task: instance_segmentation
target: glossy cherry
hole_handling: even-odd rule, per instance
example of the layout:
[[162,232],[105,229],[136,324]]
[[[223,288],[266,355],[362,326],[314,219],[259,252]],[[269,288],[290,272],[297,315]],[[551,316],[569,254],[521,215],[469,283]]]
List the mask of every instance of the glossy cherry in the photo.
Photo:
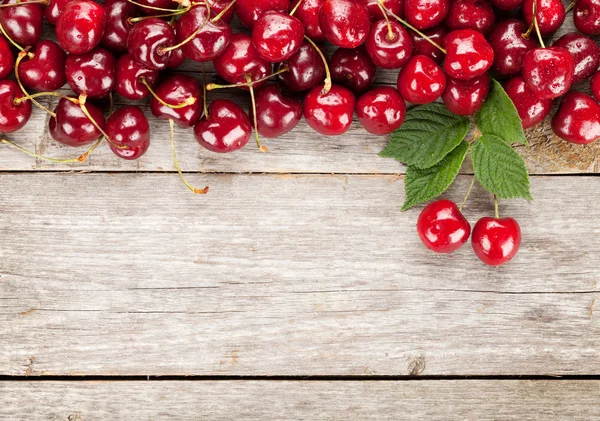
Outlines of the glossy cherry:
[[44,17],[47,22],[53,25],[55,25],[57,21],[59,16],[63,9],[65,5],[74,0],[49,0],[48,5],[44,9]]
[[27,55],[21,62],[18,69],[20,80],[26,88],[39,91],[55,91],[61,88],[66,82],[65,66],[66,56],[65,52],[59,45],[52,41],[48,40],[44,40],[38,42],[32,51],[34,57],[30,59]]
[[2,36],[0,36],[0,80],[4,79],[9,76],[12,72],[15,62],[15,57],[12,51],[11,47],[6,39]]
[[487,38],[489,43],[494,51],[494,56],[493,69],[503,76],[508,76],[517,74],[521,72],[524,58],[527,53],[538,46],[533,34],[527,37],[522,36],[527,31],[527,27],[522,21],[515,19],[509,19],[498,23],[493,27]]
[[386,69],[396,69],[402,67],[411,57],[413,50],[413,45],[412,38],[404,28],[398,23],[394,21],[390,21],[389,26],[384,19],[373,24],[365,45],[366,50],[374,64],[379,67]]
[[[441,64],[445,57],[444,53],[425,38],[413,31],[411,33],[413,40],[413,55],[424,55],[429,57],[436,62]],[[443,41],[448,32],[445,27],[439,26],[423,31],[423,34],[432,41],[441,46],[443,45]]]
[[331,43],[339,47],[350,49],[357,47],[365,42],[370,30],[370,18],[368,10],[364,5],[354,0],[325,0],[319,12],[319,21],[321,29],[326,39]]
[[532,127],[543,121],[550,112],[552,107],[552,99],[539,99],[527,85],[521,76],[517,76],[505,83],[504,87],[505,91],[514,104],[521,119],[523,128],[527,129]]
[[[246,75],[250,76],[252,80],[262,79],[270,74],[272,70],[272,66],[270,62],[262,58],[252,43],[252,38],[244,34],[238,33],[232,35],[230,43],[223,53],[213,61],[217,74],[231,84],[246,83]],[[257,88],[266,84],[266,80],[253,86]]]
[[55,31],[58,42],[67,52],[75,54],[82,54],[90,51],[101,42],[106,26],[106,16],[104,10],[101,5],[90,0],[73,0],[65,5],[57,20]]
[[277,11],[283,13],[287,13],[290,9],[290,0],[237,0],[235,6],[235,11],[241,23],[250,29],[252,29],[255,23],[260,17],[264,13],[268,11]]
[[372,84],[374,80],[376,72],[376,67],[371,60],[369,56],[362,48],[352,49],[348,49],[338,48],[331,58],[330,65],[330,69],[333,82],[344,86],[357,93],[365,92]]
[[573,79],[573,83],[577,83],[590,77],[596,72],[600,64],[600,49],[594,40],[575,32],[571,32],[564,35],[554,42],[553,46],[563,47],[567,49],[573,57],[575,66]]
[[402,68],[398,76],[397,87],[403,98],[411,103],[418,104],[425,104],[433,102],[441,96],[446,86],[446,76],[440,66],[427,56],[418,55],[412,57],[408,63]]
[[444,43],[447,52],[444,62],[444,70],[449,77],[462,80],[467,80],[485,74],[492,65],[494,60],[494,51],[482,34],[476,31],[465,29],[450,32],[445,38]]
[[164,51],[165,48],[170,47],[176,44],[176,38],[173,28],[166,22],[157,18],[150,18],[137,23],[130,32],[127,44],[129,53],[134,58],[141,64],[150,69],[157,70],[164,70],[167,66],[171,57],[171,51]]
[[355,109],[360,123],[368,132],[377,135],[385,135],[391,133],[401,127],[406,115],[406,105],[404,100],[397,89],[385,86],[372,89],[361,96],[357,101]]
[[19,4],[20,6],[4,8],[0,8],[0,23],[10,37],[14,41],[23,46],[31,46],[38,42],[42,34],[43,16],[43,10],[41,4],[27,4],[27,1],[7,0],[2,0],[1,5]]
[[226,153],[235,151],[244,147],[250,139],[252,132],[252,126],[249,118],[245,111],[238,105],[232,101],[223,99],[217,99],[212,102],[208,109],[208,116],[200,120],[194,127],[194,135],[199,144],[211,151],[219,153]]
[[290,70],[277,76],[279,81],[287,90],[294,92],[301,92],[309,90],[322,83],[326,75],[326,71],[325,66],[320,56],[314,47],[309,43],[304,41],[299,50],[285,62],[281,64],[281,67],[286,67]]
[[561,26],[565,18],[565,9],[561,0],[525,0],[522,7],[522,11],[525,22],[530,26],[533,22],[533,11],[534,1],[536,1],[536,15],[537,21],[541,35],[544,37],[551,35]]
[[252,32],[252,39],[253,43],[261,57],[273,63],[277,63],[286,60],[298,51],[304,39],[304,27],[301,21],[294,17],[287,14],[275,11],[268,11],[263,13],[254,26]]
[[31,101],[26,101],[15,103],[15,99],[24,97],[24,95],[18,86],[17,83],[11,80],[4,80],[0,82],[0,133],[12,133],[24,127],[31,117],[32,109]]
[[558,110],[552,119],[552,128],[554,133],[562,139],[575,144],[588,144],[600,139],[600,106],[596,100],[587,94],[576,92],[568,92],[563,98]]
[[473,249],[478,258],[487,265],[492,266],[497,266],[502,265],[513,259],[518,252],[521,242],[521,232],[520,227],[516,220],[512,218],[499,219],[488,217],[483,217],[474,226],[471,240]]
[[66,59],[66,63],[65,72],[67,80],[72,90],[77,94],[86,93],[89,98],[101,98],[107,96],[113,89],[115,85],[116,75],[116,61],[113,55],[107,50],[101,47],[97,47],[90,52],[78,55],[73,54],[69,54]]
[[[284,95],[278,85],[267,85],[256,92],[256,109],[258,132],[261,136],[268,138],[275,138],[281,136],[290,131],[299,123],[302,117],[303,111],[302,100]],[[250,119],[253,120],[254,111],[250,109]]]
[[421,30],[429,29],[440,25],[447,17],[450,7],[450,0],[405,0],[404,11],[406,20],[412,25]]
[[115,53],[123,53],[127,51],[127,42],[129,34],[134,25],[129,22],[129,19],[136,17],[138,13],[137,7],[133,4],[126,0],[106,0],[103,4],[107,23],[101,43],[104,47]]
[[581,32],[587,35],[600,35],[600,0],[578,0],[575,4],[573,11],[573,18],[576,28]]
[[[88,144],[98,139],[102,134],[84,113],[79,105],[72,102],[65,98],[61,98],[58,103],[54,111],[57,117],[51,117],[49,124],[50,134],[52,138],[66,145],[76,147]],[[103,113],[96,107],[92,104],[88,102],[86,107],[95,122],[103,129],[105,128],[105,119]]]
[[198,121],[202,112],[203,91],[197,80],[190,76],[179,74],[174,74],[159,84],[155,91],[158,97],[168,104],[173,105],[181,104],[193,97],[196,99],[194,103],[183,107],[175,109],[162,104],[154,97],[151,99],[150,106],[153,115],[160,119],[166,120],[171,119],[181,127],[186,128],[194,126]]
[[[151,8],[169,9],[173,10],[177,9],[180,3],[172,0],[136,0],[136,2],[142,5],[144,5],[138,9],[145,15],[152,16],[164,14],[168,12],[154,9]],[[144,8],[143,6],[148,6]]]
[[446,87],[442,95],[442,99],[447,109],[453,113],[458,115],[467,116],[475,114],[483,105],[488,96],[490,83],[487,73],[469,80],[461,80],[450,78],[447,79]]
[[536,48],[527,53],[524,59],[522,72],[524,81],[537,97],[543,99],[553,99],[564,95],[569,89],[572,84],[575,66],[573,58],[571,54],[566,48],[553,46],[546,48]]
[[148,120],[140,108],[136,106],[130,105],[119,108],[108,118],[105,130],[110,140],[109,144],[113,152],[118,156],[124,159],[132,160],[140,157],[147,151],[150,144],[150,128]]
[[118,59],[116,64],[115,89],[116,93],[129,100],[139,100],[148,97],[150,93],[146,86],[141,81],[142,77],[152,87],[156,84],[159,75],[158,71],[147,69],[135,60],[132,56],[125,54]]
[[492,5],[501,10],[506,11],[511,11],[517,9],[522,4],[524,0],[491,0],[489,1],[493,4]]
[[[378,6],[379,0],[357,0],[366,6],[370,17],[372,22],[375,22],[384,19],[384,16],[382,12],[380,7]],[[383,5],[389,10],[396,15],[400,17],[404,17],[404,0],[383,0]]]
[[595,73],[592,77],[590,81],[590,85],[591,91],[594,96],[596,100],[600,101],[600,71]]
[[293,3],[295,8],[299,1],[302,4],[298,7],[294,16],[301,21],[305,28],[305,34],[315,42],[322,42],[326,40],[321,29],[319,21],[319,12],[324,0],[297,0]]
[[485,35],[492,29],[495,21],[495,13],[490,3],[486,0],[457,0],[452,2],[447,16],[444,22],[449,30],[467,29],[471,29],[479,31]]
[[350,128],[354,111],[356,99],[352,91],[342,86],[334,84],[328,93],[323,94],[323,84],[312,89],[306,96],[304,100],[304,116],[309,126],[319,133],[328,136],[340,135],[346,132]]
[[451,253],[462,247],[467,241],[471,232],[471,226],[454,202],[449,200],[438,200],[426,206],[419,216],[417,223],[417,232],[423,244],[429,249],[437,253]]

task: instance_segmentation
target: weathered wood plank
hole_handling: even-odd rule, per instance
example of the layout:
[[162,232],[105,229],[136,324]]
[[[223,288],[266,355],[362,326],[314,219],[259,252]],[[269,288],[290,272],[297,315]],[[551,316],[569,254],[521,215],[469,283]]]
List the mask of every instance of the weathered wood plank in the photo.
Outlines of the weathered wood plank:
[[[501,204],[501,214],[515,216],[522,224],[525,245],[513,263],[493,270],[479,263],[468,246],[451,256],[437,256],[424,250],[415,233],[416,211],[400,214],[403,185],[393,176],[320,176],[232,175],[192,176],[195,181],[213,186],[207,197],[197,197],[185,190],[175,175],[79,174],[0,174],[0,374],[19,375],[137,374],[368,375],[395,375],[600,374],[600,326],[598,317],[600,242],[600,209],[585,199],[600,196],[600,181],[594,177],[533,177],[534,203],[511,201]],[[491,198],[478,187],[464,212],[471,221],[494,212]],[[471,178],[462,176],[447,196],[459,201]]]

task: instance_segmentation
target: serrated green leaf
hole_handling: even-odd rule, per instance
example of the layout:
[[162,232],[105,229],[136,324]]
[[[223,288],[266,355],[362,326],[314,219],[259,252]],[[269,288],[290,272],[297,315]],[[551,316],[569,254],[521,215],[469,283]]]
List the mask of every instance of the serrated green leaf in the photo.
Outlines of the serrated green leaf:
[[456,115],[447,110],[443,104],[433,103],[413,108],[409,110],[402,127],[392,134],[388,145],[379,155],[383,157],[393,158],[410,166],[422,169],[429,168],[437,164],[460,144],[468,133],[470,123],[468,118]]
[[433,167],[426,169],[420,169],[413,166],[408,166],[405,182],[406,199],[402,207],[402,212],[418,204],[430,200],[442,194],[452,184],[459,172],[469,148],[469,144],[463,140],[458,146],[439,163]]
[[506,199],[521,198],[532,200],[530,189],[530,182],[526,165],[522,157],[510,146],[497,136],[491,135],[482,135],[472,146],[471,155],[475,176],[483,187],[500,198]]
[[494,135],[500,138],[509,144],[518,143],[526,145],[528,143],[522,126],[522,122],[512,101],[498,81],[492,80],[488,98],[475,117],[477,127],[482,134]]

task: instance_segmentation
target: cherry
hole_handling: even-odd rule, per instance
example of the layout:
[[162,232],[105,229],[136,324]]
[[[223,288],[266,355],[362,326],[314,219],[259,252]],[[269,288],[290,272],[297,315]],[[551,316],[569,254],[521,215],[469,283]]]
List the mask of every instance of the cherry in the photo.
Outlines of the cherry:
[[488,217],[484,217],[479,220],[473,228],[472,237],[472,246],[475,253],[479,259],[487,265],[492,266],[498,266],[506,263],[515,257],[518,251],[521,243],[521,231],[519,225],[515,219],[511,218],[500,219]]
[[301,21],[294,17],[277,11],[266,11],[258,20],[255,24],[252,31],[252,39],[253,43],[261,57],[273,63],[280,62],[286,60],[298,51],[303,41],[304,35],[304,27]]
[[[136,2],[142,5],[139,9],[144,15],[152,16],[164,14],[168,12],[158,10],[152,8],[176,10],[178,7],[179,3],[172,0],[137,0]],[[148,7],[142,7],[146,5]]]
[[402,68],[398,76],[397,87],[403,98],[409,102],[416,104],[425,104],[433,102],[441,96],[446,86],[446,77],[443,71],[431,58],[422,55],[418,55],[412,57],[408,63]]
[[575,4],[573,14],[574,24],[579,31],[587,35],[600,35],[600,0],[578,0]]
[[388,24],[384,19],[373,24],[366,42],[366,50],[374,64],[379,67],[386,69],[396,69],[402,67],[411,57],[413,50],[412,38],[404,28],[398,23],[392,20]]
[[12,72],[15,62],[15,58],[10,46],[7,40],[2,36],[0,36],[0,80],[4,79],[9,76]]
[[47,22],[53,25],[57,23],[58,18],[63,9],[65,5],[74,0],[49,0],[48,5],[44,9],[44,16]]
[[58,18],[55,31],[58,42],[67,52],[75,54],[82,54],[90,51],[100,43],[106,26],[106,16],[102,6],[90,0],[73,0],[65,5]]
[[561,0],[525,0],[522,7],[522,11],[525,22],[530,26],[533,22],[533,11],[534,1],[536,1],[536,17],[540,32],[543,38],[552,34],[562,25],[565,18],[565,9]]
[[235,151],[244,147],[250,139],[252,132],[252,127],[249,117],[241,107],[232,101],[223,99],[213,100],[208,109],[208,117],[201,119],[194,127],[194,135],[199,144],[211,151],[219,153],[226,153]]
[[326,40],[321,29],[319,21],[319,12],[324,0],[296,0],[294,7],[296,7],[300,1],[300,4],[297,8],[295,15],[303,24],[305,28],[305,34],[315,42],[322,42]]
[[[51,117],[49,124],[50,133],[52,138],[66,145],[76,147],[91,143],[100,137],[102,134],[89,118],[85,115],[80,106],[65,98],[61,98],[58,103],[54,112],[56,116]],[[105,125],[105,120],[103,114],[98,108],[87,102],[86,107],[89,113],[96,123],[104,130]]]
[[15,100],[24,96],[17,83],[11,80],[4,80],[0,82],[0,133],[12,133],[24,127],[31,117],[32,109],[31,101],[23,101],[16,104]]
[[202,89],[198,82],[190,76],[179,74],[174,74],[157,86],[156,91],[156,96],[166,103],[172,105],[182,104],[191,98],[195,98],[195,102],[180,108],[175,108],[169,107],[163,104],[154,97],[151,99],[150,106],[153,115],[161,119],[172,119],[181,127],[185,128],[194,126],[199,120],[202,110],[202,100],[203,96]]
[[[302,117],[303,109],[301,100],[283,95],[281,89],[276,85],[267,85],[256,92],[256,109],[258,132],[261,136],[268,138],[275,138],[281,136],[290,131],[299,123]],[[253,119],[254,113],[252,109],[250,111],[250,119]]]
[[357,93],[365,92],[372,84],[374,80],[376,72],[376,67],[371,60],[369,56],[362,48],[352,49],[348,49],[338,48],[332,57],[330,64],[331,75],[333,83],[338,83],[348,88]]
[[486,0],[457,0],[452,2],[447,16],[445,22],[447,28],[451,30],[468,29],[479,31],[485,35],[492,29],[495,21],[495,13],[490,3]]
[[175,45],[175,33],[171,26],[166,22],[157,18],[151,18],[139,22],[131,29],[127,44],[129,54],[141,64],[150,69],[155,70],[164,70],[167,66],[172,55],[172,51],[164,51],[165,48]]
[[463,246],[469,238],[471,231],[471,226],[455,203],[449,200],[438,200],[426,206],[419,216],[417,223],[417,231],[420,238],[424,245],[429,249],[437,253],[451,253],[457,250]]
[[593,142],[600,138],[600,106],[596,100],[587,94],[576,92],[568,92],[563,98],[558,110],[552,119],[551,125],[554,133],[562,139],[575,144],[588,144]]
[[150,142],[150,127],[147,118],[139,107],[130,105],[119,108],[108,118],[105,131],[110,141],[109,145],[112,151],[118,156],[124,159],[131,160],[141,157],[148,149]]
[[340,135],[346,132],[351,126],[356,100],[354,94],[349,90],[342,86],[333,84],[329,93],[323,93],[324,85],[321,85],[314,88],[306,95],[304,102],[304,116],[309,126],[319,133],[328,136]]
[[522,4],[524,0],[491,0],[489,1],[493,4],[492,5],[501,10],[506,11],[511,11],[517,9]]
[[69,54],[66,59],[66,65],[65,70],[67,81],[72,90],[77,94],[85,93],[90,98],[101,98],[107,96],[112,90],[115,84],[116,61],[113,55],[107,50],[101,47],[97,47],[88,53],[77,55]]
[[447,51],[444,63],[444,70],[449,77],[462,80],[467,80],[481,75],[487,72],[493,63],[494,57],[494,51],[482,34],[477,31],[465,29],[450,32],[445,38],[444,43]]
[[397,89],[385,86],[372,89],[361,96],[356,103],[356,112],[362,126],[370,133],[377,135],[385,135],[391,133],[401,127],[406,115],[406,105],[404,100]]
[[493,27],[487,38],[494,51],[494,58],[493,67],[500,75],[507,76],[516,74],[520,72],[522,67],[524,58],[527,52],[539,46],[533,37],[526,37],[522,35],[527,31],[527,27],[523,22],[516,19],[508,19],[497,24]]
[[153,87],[158,79],[158,71],[148,69],[141,65],[129,54],[125,54],[118,59],[116,64],[115,89],[116,93],[129,100],[139,100],[149,96],[150,92],[145,85],[140,81],[143,77],[147,84]]
[[370,18],[368,10],[364,5],[354,0],[325,0],[319,12],[319,20],[321,29],[326,39],[331,43],[337,46],[349,49],[357,47],[365,42],[370,30]]
[[600,72],[596,72],[591,79],[590,84],[590,86],[592,93],[596,99],[596,100],[600,101]]
[[588,78],[594,74],[598,68],[600,63],[600,48],[592,39],[574,32],[571,32],[564,35],[554,42],[553,46],[563,47],[567,49],[573,57],[575,66],[573,79],[573,83],[579,82]]
[[465,81],[451,78],[447,79],[446,87],[442,95],[442,99],[447,109],[453,113],[458,115],[467,116],[475,114],[483,105],[488,96],[490,84],[487,74],[482,75]]
[[65,65],[66,55],[63,49],[59,45],[52,41],[48,40],[38,41],[33,50],[33,59],[26,56],[19,66],[18,70],[20,80],[26,88],[39,91],[55,91],[61,88],[66,82]]
[[[357,0],[366,6],[370,17],[372,22],[375,22],[384,19],[385,17],[380,8],[378,4],[380,0]],[[404,13],[404,0],[383,0],[382,2],[384,7],[399,17],[403,17]]]
[[574,69],[574,61],[572,55],[566,48],[553,46],[546,48],[537,48],[530,51],[526,54],[523,64],[523,78],[528,87],[532,90],[535,96],[542,99],[553,99],[563,95],[568,91],[573,81]]
[[236,0],[235,11],[241,23],[250,29],[254,27],[255,22],[259,19],[262,14],[268,11],[277,11],[283,13],[287,13],[290,9],[290,0]]
[[450,8],[450,0],[405,0],[404,11],[406,19],[410,24],[420,30],[430,29],[441,24],[446,18]]
[[304,41],[299,50],[285,62],[280,66],[289,68],[288,71],[278,75],[278,79],[285,88],[293,92],[301,92],[309,90],[323,82],[326,75],[326,71],[324,63],[316,49],[309,43]]
[[[413,44],[413,55],[424,55],[429,57],[438,63],[442,63],[445,56],[443,52],[426,39],[412,30]],[[448,32],[443,25],[423,31],[423,34],[432,41],[439,45],[443,45],[443,40],[446,36]]]
[[126,0],[106,0],[103,5],[107,21],[105,31],[101,43],[106,48],[117,53],[123,53],[127,51],[127,40],[133,25],[129,23],[129,19],[137,16],[137,7],[133,4]]
[[182,48],[178,48],[174,50],[171,50],[171,55],[169,60],[167,64],[167,69],[176,69],[180,67],[183,63],[184,62],[186,57],[184,55]]
[[[209,0],[208,2],[210,6],[212,12],[216,15],[220,14],[228,7],[232,0]],[[227,11],[220,17],[219,21],[229,24],[232,22],[235,12],[235,7],[229,7]]]
[[523,128],[527,129],[532,127],[544,120],[551,110],[552,104],[552,99],[539,99],[527,85],[521,76],[516,76],[507,82],[504,86],[505,91],[514,104],[521,119]]
[[27,1],[9,0],[3,0],[0,4],[5,5],[18,4],[20,6],[4,8],[0,8],[0,23],[10,38],[19,44],[25,46],[34,45],[40,38],[42,33],[43,17],[43,10],[40,4],[27,4]]
[[139,158],[145,154],[150,146],[150,142],[149,141],[134,147],[118,148],[110,144],[109,145],[112,152],[117,156],[123,159],[128,160],[135,160]]

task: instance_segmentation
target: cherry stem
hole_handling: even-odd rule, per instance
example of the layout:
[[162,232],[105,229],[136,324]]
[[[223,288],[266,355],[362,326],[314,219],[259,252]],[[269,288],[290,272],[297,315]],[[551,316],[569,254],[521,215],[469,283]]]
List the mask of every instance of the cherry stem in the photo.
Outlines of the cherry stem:
[[215,23],[218,21],[235,5],[236,1],[237,0],[232,0],[223,10],[212,19],[210,21],[211,23]]
[[299,8],[302,3],[303,3],[303,0],[298,0],[297,4],[294,7],[289,14],[291,16],[293,16]]
[[175,45],[159,49],[159,53],[162,54],[175,50],[179,48],[192,41],[206,26],[210,21],[211,9],[209,3],[205,2],[204,4],[207,10],[207,17],[205,21],[189,36],[181,42]]
[[20,2],[9,4],[4,4],[0,5],[0,8],[7,8],[19,6],[34,4],[38,4],[46,6],[50,4],[48,0],[30,0],[25,2]]
[[249,76],[246,75],[247,82],[240,83],[236,84],[227,85],[223,85],[212,83],[207,84],[206,87],[207,90],[210,91],[218,89],[224,89],[235,88],[250,87],[268,80],[273,77],[286,72],[289,71],[289,67],[285,67],[269,75],[259,79],[253,81],[250,77],[249,83],[248,80]]
[[26,149],[6,139],[0,139],[0,143],[7,144],[25,153],[26,154],[39,159],[56,163],[81,163],[85,162],[90,154],[99,146],[103,139],[101,136],[93,146],[87,151],[83,154],[76,158],[57,158],[49,157],[41,155]]
[[475,175],[474,177],[473,175],[472,180],[465,197],[459,208],[459,210],[463,211],[462,210],[466,203],[468,199],[469,198],[475,183]]
[[494,196],[494,200],[495,214],[495,218],[498,219],[499,219],[499,207],[498,198],[495,194]]
[[194,104],[198,100],[194,96],[189,98],[183,102],[175,105],[167,103],[161,99],[147,82],[143,75],[139,80],[149,91],[154,98],[161,104],[172,109],[180,109]]
[[25,96],[20,98],[15,98],[13,102],[17,105],[24,101],[29,100],[35,105],[39,108],[43,110],[53,117],[56,117],[56,114],[38,102],[33,98],[43,96],[62,96],[54,92],[48,92],[31,95],[27,92],[20,79],[19,70],[19,66],[23,58],[29,54],[27,49],[19,53],[15,62],[15,77],[18,84],[21,90]]
[[[6,31],[2,24],[0,22],[0,31],[8,41],[20,51],[25,51],[26,49],[20,46],[17,42],[12,39]],[[34,58],[34,54],[32,53],[27,49],[27,54],[30,58]],[[21,5],[26,3],[17,3],[17,5]]]
[[[184,10],[186,11],[190,9],[191,9],[192,5],[191,3],[186,1],[185,7],[182,9],[177,10],[157,7],[145,5],[137,2],[133,0],[126,0],[130,3],[143,8],[152,10],[168,12],[168,13],[179,12],[178,14],[185,13]],[[176,3],[182,4],[185,2],[179,1]],[[155,16],[150,16],[153,17],[157,17]],[[171,16],[171,14],[168,15]]]
[[324,86],[321,92],[322,95],[327,95],[331,89],[332,85],[332,80],[330,71],[327,59],[321,50],[309,37],[305,35],[304,38],[317,52],[320,56],[323,62],[325,69],[326,73],[326,77],[324,81]]
[[75,103],[79,105],[83,113],[110,144],[119,149],[125,149],[128,148],[124,145],[120,145],[113,142],[107,134],[91,115],[88,110],[86,106],[87,94],[82,92],[78,99],[66,98],[70,100]]
[[208,119],[209,117],[208,109],[207,104],[207,85],[206,74],[205,63],[202,63],[202,67],[203,85],[203,111],[204,117]]
[[388,33],[387,37],[389,41],[393,41],[395,38],[389,18],[389,17],[382,3],[378,1],[377,4],[383,15],[387,25],[388,29]]
[[182,171],[178,160],[176,154],[174,138],[174,121],[171,119],[169,119],[170,129],[170,134],[172,153],[174,164],[176,168],[181,179],[187,188],[196,194],[205,194],[209,191],[209,186],[207,186],[202,189],[196,188],[191,185],[187,180],[184,175]]
[[545,45],[541,35],[537,18],[537,0],[533,0],[533,13],[532,17],[533,21],[533,24],[536,30],[537,35],[540,43],[541,48],[545,48]]
[[266,146],[262,146],[259,138],[258,127],[257,114],[257,110],[254,89],[250,75],[246,74],[246,78],[250,92],[253,112],[253,119],[255,136],[256,142],[258,147],[261,152],[267,152],[268,150]]
[[573,9],[575,5],[575,1],[573,1],[566,7],[565,12],[565,14],[569,12]]

